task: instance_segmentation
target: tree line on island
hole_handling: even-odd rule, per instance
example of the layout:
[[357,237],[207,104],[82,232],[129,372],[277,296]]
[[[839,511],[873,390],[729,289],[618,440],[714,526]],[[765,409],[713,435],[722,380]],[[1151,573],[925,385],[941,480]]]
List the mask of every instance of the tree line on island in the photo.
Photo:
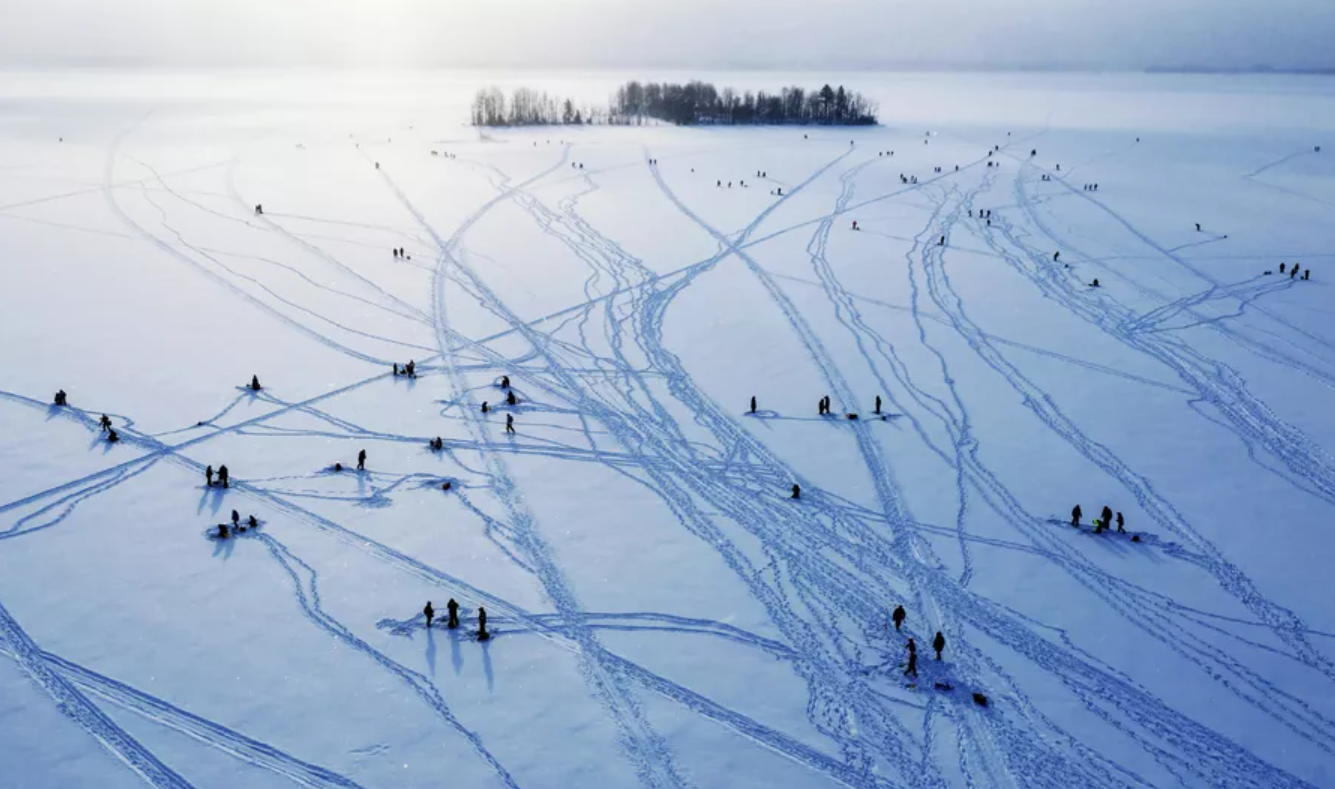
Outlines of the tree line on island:
[[524,87],[514,89],[508,96],[495,86],[477,91],[472,108],[472,123],[479,126],[581,125],[585,124],[640,125],[653,121],[684,125],[876,125],[877,105],[857,92],[825,85],[816,91],[790,86],[776,93],[739,91],[726,87],[720,90],[711,84],[697,81],[682,84],[629,82],[617,88],[607,107],[577,106],[572,100]]

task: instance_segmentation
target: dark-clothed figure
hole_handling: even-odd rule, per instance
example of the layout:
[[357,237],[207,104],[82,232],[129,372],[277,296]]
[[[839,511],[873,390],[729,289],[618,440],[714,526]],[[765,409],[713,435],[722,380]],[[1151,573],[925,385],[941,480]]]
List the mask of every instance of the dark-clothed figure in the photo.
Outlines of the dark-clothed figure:
[[447,604],[447,628],[454,629],[459,626],[458,613],[459,605],[452,597]]
[[512,414],[506,414],[506,434],[515,434],[514,421]]
[[426,627],[430,629],[434,618],[434,609],[431,602],[428,601],[423,610],[426,622]]
[[943,650],[945,646],[945,639],[943,634],[938,630],[933,640],[932,645],[936,654],[936,660],[941,660]]
[[478,619],[479,627],[477,637],[479,641],[485,641],[489,640],[490,636],[486,629],[486,622],[487,616],[484,608],[479,607],[478,612]]
[[365,462],[368,455],[364,449],[359,451],[358,458],[357,469],[360,471],[365,469]]
[[796,499],[800,498],[800,485],[796,483],[792,485],[791,494],[791,499]]
[[230,479],[228,470],[225,465],[221,465],[218,470],[218,481],[221,486],[225,488],[229,488]]
[[1082,516],[1082,512],[1081,508],[1078,504],[1072,509],[1071,516],[1072,514],[1071,525],[1075,527],[1079,527]]
[[902,624],[906,617],[906,612],[902,605],[895,608],[892,614],[892,620],[895,626],[896,631],[899,631]]

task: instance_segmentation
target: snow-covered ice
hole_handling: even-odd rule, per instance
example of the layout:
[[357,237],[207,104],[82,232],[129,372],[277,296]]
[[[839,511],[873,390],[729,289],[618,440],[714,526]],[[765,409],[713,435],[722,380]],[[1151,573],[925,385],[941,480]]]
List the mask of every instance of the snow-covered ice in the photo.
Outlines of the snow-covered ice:
[[[461,124],[477,76],[25,73],[0,78],[0,787],[930,787],[1335,786],[1335,416],[1335,78],[860,74],[842,81],[880,100],[882,126],[868,129],[600,127],[476,131]],[[536,84],[596,101],[616,77],[532,75]],[[820,84],[820,75],[722,75],[719,85]],[[235,510],[263,525],[228,541],[205,536]],[[1125,514],[1128,534],[1090,532],[1103,505]],[[225,464],[233,486],[206,488],[203,468]],[[918,680],[904,676],[907,638],[918,643]],[[461,603],[462,628],[443,624],[448,598]],[[105,412],[123,440],[109,444],[96,423]],[[473,639],[482,606],[494,638]],[[929,646],[938,629],[947,637],[940,663]],[[440,617],[428,630],[420,612],[429,599]],[[415,380],[390,373],[413,359]]]

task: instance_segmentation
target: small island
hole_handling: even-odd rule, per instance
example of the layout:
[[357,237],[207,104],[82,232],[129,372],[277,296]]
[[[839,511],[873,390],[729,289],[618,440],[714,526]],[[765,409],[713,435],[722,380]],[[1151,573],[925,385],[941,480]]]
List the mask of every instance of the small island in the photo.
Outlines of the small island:
[[877,105],[857,92],[827,85],[809,91],[797,86],[783,88],[777,93],[742,91],[698,81],[683,84],[628,82],[617,89],[606,107],[577,106],[572,100],[524,87],[514,89],[508,97],[496,86],[477,91],[472,108],[472,124],[490,127],[587,124],[632,125],[659,122],[685,126],[714,125],[798,125],[864,126],[877,124]]

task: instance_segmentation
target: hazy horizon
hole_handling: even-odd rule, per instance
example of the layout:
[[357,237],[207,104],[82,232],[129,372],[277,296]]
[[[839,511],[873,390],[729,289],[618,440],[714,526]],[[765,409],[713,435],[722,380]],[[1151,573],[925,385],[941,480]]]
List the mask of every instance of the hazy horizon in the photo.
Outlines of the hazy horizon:
[[1128,0],[1114,7],[1099,0],[942,0],[927,7],[898,0],[827,0],[799,3],[789,0],[713,2],[702,0],[571,0],[560,5],[533,0],[465,0],[444,6],[419,0],[388,0],[373,6],[342,0],[195,2],[123,0],[113,6],[88,0],[52,0],[18,10],[15,0],[5,0],[0,15],[0,67],[397,68],[520,69],[897,70],[1139,70],[1147,69],[1316,70],[1335,68],[1327,42],[1335,38],[1335,5],[1307,0],[1278,0],[1264,5],[1243,0],[1182,0],[1169,9],[1151,0]]

